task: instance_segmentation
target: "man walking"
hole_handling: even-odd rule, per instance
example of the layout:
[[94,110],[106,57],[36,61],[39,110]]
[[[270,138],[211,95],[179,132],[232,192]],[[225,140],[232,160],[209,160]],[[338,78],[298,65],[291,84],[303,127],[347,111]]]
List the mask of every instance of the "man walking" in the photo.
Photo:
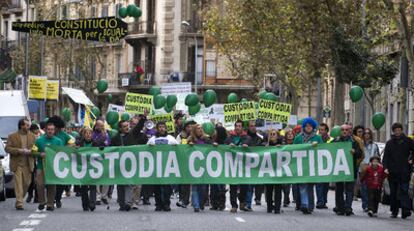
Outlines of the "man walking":
[[[154,185],[154,191],[155,195],[156,207],[155,211],[171,211],[171,210],[170,203],[171,205],[170,197],[172,193],[172,189],[171,185]],[[177,145],[178,143],[176,139],[172,136],[167,134],[167,127],[165,122],[158,122],[156,126],[157,131],[156,135],[150,138],[147,144],[152,146],[157,145]]]
[[[33,147],[32,152],[33,155],[37,156],[37,175],[36,179],[37,183],[37,188],[39,204],[38,210],[42,212],[47,204],[47,211],[54,211],[54,202],[56,191],[56,185],[45,185],[45,174],[43,166],[45,155],[46,157],[45,148],[50,145],[64,146],[63,142],[55,136],[55,125],[52,123],[48,123],[46,126],[46,134],[37,139]],[[47,201],[45,198],[45,187],[47,190]]]
[[28,189],[31,182],[31,175],[34,169],[34,158],[30,154],[35,141],[35,135],[29,132],[30,126],[30,121],[27,119],[21,119],[18,123],[18,131],[9,135],[5,149],[6,152],[10,153],[10,168],[14,175],[15,184],[14,187],[16,199],[15,208],[18,210],[24,210],[23,201]]
[[[329,183],[317,183],[315,186],[317,199],[316,208],[319,209],[327,209],[327,199],[329,188]],[[327,124],[323,123],[322,122],[319,126],[319,134],[321,137],[324,143],[328,143],[332,141],[332,139],[329,135],[329,128]]]
[[410,174],[410,165],[413,162],[414,142],[404,134],[402,124],[398,123],[394,123],[392,126],[392,130],[393,134],[390,140],[386,144],[384,152],[383,163],[384,171],[388,176],[390,188],[390,208],[392,213],[391,218],[397,218],[399,211],[400,206],[402,210],[402,218],[404,219],[411,216],[410,207],[410,201],[408,193]]

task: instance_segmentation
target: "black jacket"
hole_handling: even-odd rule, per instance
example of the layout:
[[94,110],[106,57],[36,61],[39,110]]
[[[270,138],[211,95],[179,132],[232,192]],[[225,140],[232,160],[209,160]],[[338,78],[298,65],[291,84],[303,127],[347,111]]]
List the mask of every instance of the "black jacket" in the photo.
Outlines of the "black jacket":
[[119,133],[111,139],[111,146],[124,146],[137,145],[141,145],[145,144],[149,141],[148,140],[147,136],[143,133],[142,132],[146,119],[140,119],[137,125],[132,130],[131,129],[127,135],[123,136]]
[[398,137],[394,136],[387,142],[385,147],[383,159],[383,163],[384,169],[388,169],[389,173],[389,180],[408,182],[410,178],[410,166],[408,162],[412,156],[414,149],[414,144],[413,140],[404,135]]
[[248,137],[249,135],[251,139],[250,143],[251,141],[250,145],[253,146],[263,146],[265,145],[264,140],[264,136],[263,136],[260,134],[256,132],[257,133],[252,133],[249,131],[247,131]]

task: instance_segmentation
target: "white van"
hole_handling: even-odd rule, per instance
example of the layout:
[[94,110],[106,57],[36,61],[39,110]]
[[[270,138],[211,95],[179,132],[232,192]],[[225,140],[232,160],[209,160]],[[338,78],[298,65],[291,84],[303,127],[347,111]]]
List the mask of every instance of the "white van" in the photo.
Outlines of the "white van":
[[[1,145],[6,144],[8,135],[18,130],[18,121],[23,118],[28,118],[30,121],[30,116],[25,95],[24,95],[23,91],[17,90],[9,90],[5,91],[0,91],[0,136],[2,144]],[[13,174],[10,170],[9,165],[9,154],[5,153],[1,154],[0,152],[0,165],[2,166],[0,169],[4,173],[0,173],[0,181],[2,181],[0,186],[4,185],[4,188],[7,195],[9,197],[13,196],[14,192],[14,185]],[[0,191],[2,191],[1,187]]]

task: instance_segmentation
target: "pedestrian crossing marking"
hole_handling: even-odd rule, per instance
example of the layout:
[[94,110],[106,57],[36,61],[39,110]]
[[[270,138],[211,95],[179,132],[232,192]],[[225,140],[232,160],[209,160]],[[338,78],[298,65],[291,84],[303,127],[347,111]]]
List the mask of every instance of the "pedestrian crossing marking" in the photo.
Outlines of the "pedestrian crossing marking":
[[20,226],[35,226],[40,224],[41,220],[36,220],[32,219],[34,220],[23,220],[20,224]]
[[235,218],[238,222],[245,223],[246,222],[243,218],[239,217],[235,217]]
[[47,216],[47,214],[42,214],[36,213],[38,214],[35,213],[33,214],[32,214],[27,218],[37,219],[46,218]]

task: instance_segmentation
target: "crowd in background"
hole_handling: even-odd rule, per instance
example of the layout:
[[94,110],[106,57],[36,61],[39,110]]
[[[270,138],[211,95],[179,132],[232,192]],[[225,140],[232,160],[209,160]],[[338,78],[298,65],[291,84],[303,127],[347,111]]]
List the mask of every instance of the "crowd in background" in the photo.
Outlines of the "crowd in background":
[[372,217],[377,216],[379,204],[382,200],[382,192],[384,180],[388,182],[390,190],[389,198],[391,217],[396,218],[401,208],[401,217],[406,218],[411,215],[412,202],[409,196],[409,183],[411,176],[413,160],[414,142],[403,134],[402,124],[396,123],[392,126],[393,135],[386,144],[384,153],[380,153],[379,147],[373,140],[373,133],[371,129],[347,124],[341,125],[341,135],[334,138],[329,135],[329,126],[323,123],[319,124],[311,118],[304,119],[301,125],[280,129],[273,129],[263,132],[257,130],[256,121],[234,122],[234,129],[227,131],[220,122],[215,125],[215,133],[210,136],[205,133],[201,125],[193,121],[184,121],[185,117],[180,114],[175,115],[175,134],[169,134],[165,122],[158,122],[154,128],[147,126],[148,121],[145,114],[133,117],[128,121],[118,121],[118,134],[111,136],[103,118],[98,118],[92,128],[88,127],[67,126],[60,116],[50,117],[46,123],[34,124],[25,119],[19,120],[18,131],[9,136],[6,150],[11,156],[11,169],[15,174],[16,210],[23,210],[25,197],[27,202],[39,203],[38,209],[51,211],[62,206],[62,195],[70,196],[72,187],[67,185],[45,185],[43,162],[45,155],[45,147],[51,144],[63,146],[84,147],[97,147],[139,145],[175,145],[179,144],[194,145],[225,145],[246,147],[257,146],[278,146],[309,143],[315,146],[322,143],[343,142],[352,142],[352,151],[348,154],[353,156],[354,182],[320,183],[248,185],[249,184],[231,185],[214,184],[210,185],[126,185],[108,186],[82,185],[73,187],[76,196],[81,197],[81,204],[84,211],[94,211],[98,205],[110,203],[115,188],[120,212],[138,208],[139,204],[145,206],[151,205],[150,198],[155,196],[155,211],[171,211],[171,197],[178,195],[177,207],[186,208],[191,204],[195,212],[203,211],[207,205],[212,210],[226,210],[226,193],[229,193],[230,205],[230,212],[235,213],[239,210],[248,212],[252,211],[253,202],[260,207],[264,194],[268,213],[280,214],[283,208],[295,203],[295,209],[304,214],[312,214],[315,209],[327,209],[328,195],[329,188],[335,189],[335,206],[332,210],[338,215],[353,216],[353,202],[360,193],[363,211]]

